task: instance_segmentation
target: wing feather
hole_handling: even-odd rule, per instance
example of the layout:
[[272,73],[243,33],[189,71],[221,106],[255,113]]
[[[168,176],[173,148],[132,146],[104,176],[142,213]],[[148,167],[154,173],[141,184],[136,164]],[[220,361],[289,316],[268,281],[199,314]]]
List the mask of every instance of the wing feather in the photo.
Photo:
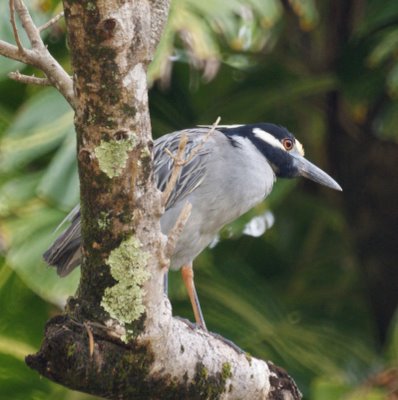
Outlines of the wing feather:
[[[155,141],[154,152],[154,173],[158,189],[164,191],[173,171],[174,160],[166,151],[167,148],[171,153],[176,154],[178,149],[181,138],[183,132],[186,132],[188,140],[185,150],[185,159],[188,161],[183,165],[176,183],[167,202],[166,209],[170,208],[193,191],[202,183],[206,173],[206,165],[205,161],[206,157],[211,151],[211,146],[204,143],[208,138],[209,129],[201,128],[184,131],[176,132],[162,137]],[[80,264],[81,228],[80,217],[80,208],[78,204],[64,220],[60,225],[61,227],[65,221],[70,221],[71,225],[64,231],[59,236],[50,247],[43,255],[48,264],[56,266],[59,275],[64,276],[71,272],[76,266]]]
[[[211,147],[204,144],[207,139],[208,129],[202,129],[193,129],[170,134],[162,137],[155,142],[154,155],[154,172],[157,182],[157,186],[160,191],[164,191],[173,171],[174,160],[166,151],[167,148],[172,154],[177,154],[178,148],[183,133],[187,135],[188,141],[185,148],[184,157],[187,162],[183,166],[175,186],[172,191],[166,206],[166,210],[172,207],[197,188],[202,182],[206,174],[206,157],[211,151]],[[194,155],[191,159],[192,151]]]

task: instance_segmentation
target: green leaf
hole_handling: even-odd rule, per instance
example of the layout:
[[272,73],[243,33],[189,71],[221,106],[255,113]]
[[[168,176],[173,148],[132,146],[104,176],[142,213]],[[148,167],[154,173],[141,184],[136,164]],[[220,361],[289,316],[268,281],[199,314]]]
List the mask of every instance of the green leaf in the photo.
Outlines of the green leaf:
[[38,172],[34,173],[29,173],[25,175],[18,175],[10,179],[6,180],[4,184],[0,185],[0,215],[6,216],[16,211],[21,207],[26,206],[30,199],[35,196],[37,185],[42,176],[42,172]]
[[76,290],[79,276],[79,270],[77,270],[66,278],[60,279],[56,273],[55,268],[49,268],[42,260],[42,254],[60,232],[54,233],[54,227],[62,221],[64,214],[58,211],[50,209],[38,205],[26,211],[24,215],[20,215],[19,219],[12,220],[6,223],[6,228],[10,235],[10,248],[7,255],[7,261],[10,267],[14,269],[29,288],[46,300],[58,305],[63,305],[67,297],[73,294]]
[[398,123],[398,101],[392,101],[387,103],[383,106],[375,119],[374,124],[376,134],[381,138],[387,140],[393,140],[398,141],[398,130],[395,129]]
[[386,61],[389,57],[394,57],[396,52],[398,48],[398,29],[395,28],[391,30],[384,33],[379,42],[372,50],[368,58],[368,64],[374,67],[381,63]]
[[23,362],[26,356],[26,355],[34,353],[36,349],[24,342],[20,341],[1,335],[0,336],[0,354],[8,355],[13,357]]
[[72,122],[73,113],[68,104],[59,93],[52,89],[48,89],[39,92],[27,102],[17,115],[14,121],[6,131],[1,142],[1,148],[0,169],[4,171],[9,171],[15,168],[19,168],[47,153],[57,147],[66,136],[75,134]]
[[[392,97],[397,100],[398,96],[398,63],[395,63],[388,73],[387,78],[386,85],[387,83],[387,89],[391,97]],[[398,36],[398,31],[397,33],[397,38]],[[397,49],[398,51],[398,47],[397,45]]]
[[35,371],[27,367],[24,360],[27,355],[36,353],[41,343],[45,323],[49,316],[51,307],[24,285],[15,272],[1,263],[0,270],[0,376],[1,399],[24,400],[28,399],[41,400],[55,399],[60,400],[79,400],[94,398],[81,393],[73,392],[42,377]]
[[313,29],[318,21],[319,17],[316,5],[314,0],[289,0],[295,12],[299,17],[300,21],[300,25],[303,30],[309,30]]
[[40,197],[50,200],[60,208],[68,211],[79,202],[79,183],[77,170],[76,153],[76,141],[74,136],[70,135],[65,139],[63,144],[58,150],[47,168],[38,185],[37,192]]
[[0,383],[2,396],[7,399],[20,400],[32,399],[43,400],[50,398],[52,390],[50,382],[42,379],[38,379],[38,374],[27,367],[24,362],[9,355],[0,353]]
[[369,0],[365,6],[365,13],[363,17],[360,21],[358,25],[357,31],[357,35],[360,36],[371,35],[383,30],[393,24],[394,24],[398,15],[398,3],[394,0],[386,0],[382,1],[376,0]]

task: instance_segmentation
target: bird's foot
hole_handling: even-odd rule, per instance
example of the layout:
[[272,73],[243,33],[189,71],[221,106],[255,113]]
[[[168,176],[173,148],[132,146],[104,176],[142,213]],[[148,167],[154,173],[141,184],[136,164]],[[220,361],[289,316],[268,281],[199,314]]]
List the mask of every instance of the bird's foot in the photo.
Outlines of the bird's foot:
[[173,317],[181,321],[187,325],[190,329],[194,330],[198,330],[200,329],[226,344],[233,349],[239,354],[246,354],[246,352],[244,351],[238,346],[230,340],[217,333],[211,332],[207,330],[207,328],[197,323],[192,322],[188,319],[177,316]]
[[235,343],[228,339],[217,333],[212,332],[208,331],[209,334],[219,340],[226,344],[233,349],[239,354],[246,354],[245,350],[244,352],[239,346],[238,347]]
[[208,332],[207,328],[203,326],[200,324],[192,322],[189,320],[188,319],[177,316],[173,317],[181,321],[187,325],[187,326],[193,330],[197,330],[200,329],[206,332]]

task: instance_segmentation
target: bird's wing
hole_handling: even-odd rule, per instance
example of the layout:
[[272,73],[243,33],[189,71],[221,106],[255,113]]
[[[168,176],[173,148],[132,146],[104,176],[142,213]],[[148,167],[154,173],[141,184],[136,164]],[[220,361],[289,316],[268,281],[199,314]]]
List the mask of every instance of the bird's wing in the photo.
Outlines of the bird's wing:
[[178,148],[183,134],[187,135],[187,143],[185,147],[184,156],[185,163],[183,165],[179,176],[166,205],[166,209],[173,207],[176,203],[184,198],[199,186],[202,182],[206,174],[206,166],[205,159],[211,151],[211,147],[208,142],[212,140],[209,136],[209,129],[203,128],[196,128],[182,131],[163,136],[155,141],[154,152],[154,172],[158,189],[164,191],[171,176],[173,171],[174,159],[169,153],[170,151],[173,155],[177,155]]
[[[188,161],[183,166],[176,184],[171,193],[166,208],[170,208],[178,201],[182,199],[200,185],[206,173],[205,163],[204,162],[205,156],[209,154],[211,150],[211,146],[205,146],[206,142],[209,138],[207,135],[211,127],[208,129],[201,128],[195,129],[191,129],[165,135],[155,141],[154,152],[154,172],[156,179],[158,189],[164,191],[172,173],[174,161],[172,157],[166,152],[166,148],[173,154],[177,154],[178,147],[183,133],[187,135],[188,141],[186,145],[184,158]],[[71,229],[71,235],[68,240],[80,239],[80,204],[77,204],[58,226],[55,230],[56,233],[66,221],[70,222],[73,229]],[[194,154],[191,159],[192,151]],[[63,238],[61,233],[60,238]]]
[[70,221],[71,225],[59,235],[52,245],[49,247],[43,255],[44,260],[50,265],[57,266],[57,273],[61,276],[67,276],[76,266],[80,264],[80,258],[81,232],[80,207],[76,206],[68,215],[66,219]]
[[69,213],[59,224],[55,229],[53,233],[55,233],[63,226],[65,222],[72,222],[76,220],[76,218],[80,217],[80,204],[77,204]]

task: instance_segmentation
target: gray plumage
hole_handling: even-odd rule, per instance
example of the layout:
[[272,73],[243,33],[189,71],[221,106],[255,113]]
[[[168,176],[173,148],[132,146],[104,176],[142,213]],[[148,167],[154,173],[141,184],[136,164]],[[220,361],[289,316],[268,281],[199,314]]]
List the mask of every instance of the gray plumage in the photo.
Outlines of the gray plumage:
[[[189,161],[182,167],[180,175],[167,203],[165,212],[161,219],[161,230],[166,235],[174,225],[186,201],[192,204],[191,214],[177,243],[175,251],[171,259],[171,269],[178,269],[182,266],[191,263],[198,254],[210,243],[221,228],[241,215],[263,200],[272,189],[276,176],[291,177],[302,175],[334,189],[342,189],[328,175],[304,159],[299,141],[290,153],[281,146],[285,137],[296,143],[293,135],[284,128],[270,124],[257,124],[228,127],[219,127],[209,135],[209,128],[197,128],[174,132],[156,140],[154,146],[154,172],[158,188],[163,192],[171,175],[173,167],[173,159],[164,151],[167,149],[176,154],[182,133],[187,134],[188,142],[185,148],[185,158]],[[56,266],[59,275],[65,276],[80,264],[81,235],[80,230],[80,211],[77,207],[70,216],[71,224],[55,241],[43,256],[50,265]]]

